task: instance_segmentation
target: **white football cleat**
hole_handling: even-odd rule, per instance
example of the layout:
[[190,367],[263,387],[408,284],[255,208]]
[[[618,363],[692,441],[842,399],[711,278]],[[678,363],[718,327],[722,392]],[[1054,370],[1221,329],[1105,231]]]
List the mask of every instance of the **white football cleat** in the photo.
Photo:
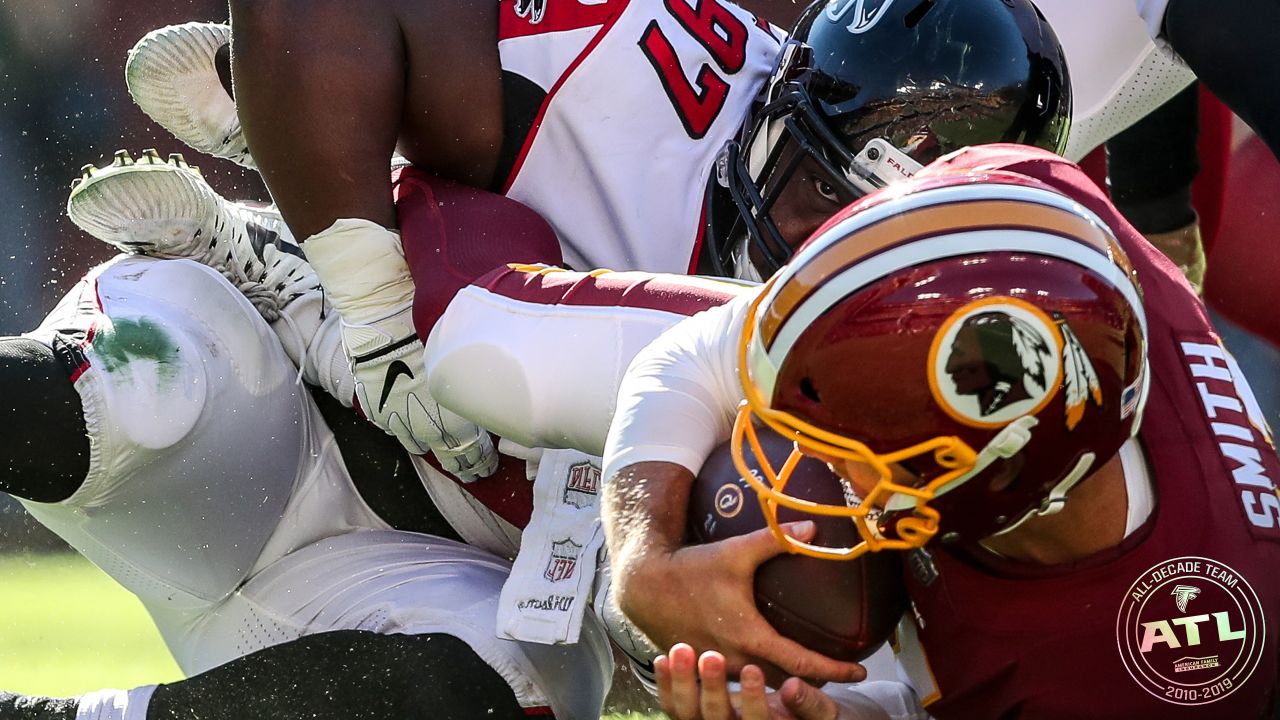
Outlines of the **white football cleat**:
[[284,307],[304,294],[319,290],[319,281],[275,208],[229,202],[216,193],[197,170],[176,153],[163,160],[154,150],[147,150],[136,161],[126,150],[117,151],[111,165],[101,168],[84,166],[81,177],[75,181],[66,206],[71,220],[87,233],[127,253],[196,260],[219,271],[249,298],[268,322],[276,321]]
[[243,136],[234,101],[221,82],[215,61],[219,49],[230,42],[231,29],[229,25],[203,22],[192,22],[161,28],[148,33],[128,53],[125,70],[126,82],[133,99],[144,112],[176,137],[194,149],[251,168],[256,167]]
[[229,280],[250,301],[275,332],[304,379],[323,388],[349,407],[353,403],[354,381],[341,345],[339,316],[327,302],[314,269],[307,261],[276,209],[226,201],[212,189],[198,170],[175,153],[166,161],[151,149],[136,160],[124,150],[117,152],[111,165],[99,169],[87,164],[73,185],[67,206],[70,219],[87,233],[125,252],[170,259],[190,259],[212,267]]

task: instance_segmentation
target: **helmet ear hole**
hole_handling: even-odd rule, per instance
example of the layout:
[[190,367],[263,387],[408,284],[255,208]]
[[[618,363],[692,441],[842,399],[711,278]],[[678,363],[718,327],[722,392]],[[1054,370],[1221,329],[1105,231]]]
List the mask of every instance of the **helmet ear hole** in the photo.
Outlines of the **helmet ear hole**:
[[998,460],[992,464],[992,469],[996,470],[988,484],[988,491],[995,493],[1004,492],[1014,487],[1025,463],[1022,455],[1018,454],[1011,458]]
[[911,29],[915,27],[934,6],[937,0],[923,0],[904,17],[905,27]]
[[801,379],[800,384],[800,388],[801,392],[805,397],[814,402],[821,402],[820,396],[817,390],[814,386],[810,378],[806,377]]

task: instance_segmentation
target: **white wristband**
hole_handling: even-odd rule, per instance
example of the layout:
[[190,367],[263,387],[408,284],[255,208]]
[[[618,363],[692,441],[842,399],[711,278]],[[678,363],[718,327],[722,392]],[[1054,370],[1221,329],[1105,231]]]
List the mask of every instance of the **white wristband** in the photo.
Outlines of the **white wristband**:
[[102,690],[86,694],[80,697],[75,720],[146,720],[147,708],[157,685],[148,685],[126,691],[118,690]]

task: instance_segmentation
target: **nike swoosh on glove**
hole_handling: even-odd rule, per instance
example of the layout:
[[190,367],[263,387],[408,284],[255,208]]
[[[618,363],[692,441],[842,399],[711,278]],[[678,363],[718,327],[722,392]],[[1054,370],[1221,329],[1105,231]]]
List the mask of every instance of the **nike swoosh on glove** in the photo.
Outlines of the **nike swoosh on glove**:
[[367,418],[396,438],[413,454],[434,453],[444,468],[466,482],[492,474],[499,462],[489,435],[476,425],[441,408],[428,393],[422,346],[412,321],[414,286],[399,235],[369,219],[343,218],[304,241],[302,248],[342,321],[342,348],[350,361],[356,387],[356,398]]
[[443,468],[466,483],[493,474],[499,459],[489,434],[464,418],[440,406],[431,396],[427,388],[427,375],[423,357],[423,345],[413,327],[411,306],[406,306],[384,318],[363,324],[342,323],[343,343],[351,360],[355,380],[357,402],[367,418],[398,439],[409,452],[420,455],[430,452],[439,460]]

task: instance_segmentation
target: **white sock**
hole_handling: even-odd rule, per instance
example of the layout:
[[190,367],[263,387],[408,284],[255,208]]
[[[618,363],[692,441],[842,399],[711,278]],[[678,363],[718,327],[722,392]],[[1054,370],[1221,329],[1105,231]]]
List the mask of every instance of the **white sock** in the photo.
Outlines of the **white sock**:
[[75,720],[146,720],[147,708],[157,685],[148,685],[126,691],[118,690],[102,690],[86,694],[80,698]]

